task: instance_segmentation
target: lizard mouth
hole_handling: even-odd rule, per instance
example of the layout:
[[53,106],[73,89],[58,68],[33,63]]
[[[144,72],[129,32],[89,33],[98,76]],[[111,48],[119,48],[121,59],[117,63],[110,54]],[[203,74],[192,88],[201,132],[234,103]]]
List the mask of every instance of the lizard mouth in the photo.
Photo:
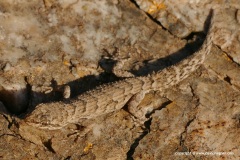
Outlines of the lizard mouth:
[[30,120],[25,120],[25,123],[33,127],[39,128],[42,129],[55,130],[63,128],[62,127],[58,125],[47,122],[38,122]]

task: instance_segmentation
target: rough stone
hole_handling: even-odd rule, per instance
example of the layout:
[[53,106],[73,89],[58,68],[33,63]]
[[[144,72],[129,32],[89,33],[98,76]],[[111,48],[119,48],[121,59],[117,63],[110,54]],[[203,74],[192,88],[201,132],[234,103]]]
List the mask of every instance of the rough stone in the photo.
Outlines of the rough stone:
[[[23,98],[16,99],[16,106],[21,108],[21,115],[14,115],[1,108],[8,105],[0,103],[0,159],[133,159],[239,159],[239,146],[240,92],[239,47],[239,2],[232,0],[226,6],[224,1],[176,1],[168,0],[163,4],[159,1],[138,0],[139,8],[130,1],[100,1],[74,0],[68,1],[34,0],[30,2],[18,1],[0,1],[0,8],[0,56],[0,95],[5,94],[4,89],[8,86],[20,86],[20,90],[28,87],[27,93],[21,92]],[[189,36],[203,30],[204,22],[211,6],[216,9],[216,29],[214,42],[215,46],[202,67],[184,81],[168,90],[165,98],[160,97],[158,92],[153,92],[144,99],[142,105],[154,102],[159,103],[159,108],[151,115],[152,119],[145,123],[145,129],[134,125],[134,118],[124,110],[101,116],[84,122],[80,125],[72,124],[62,130],[43,130],[24,125],[19,128],[18,122],[38,104],[48,102],[63,100],[63,90],[67,84],[71,89],[71,98],[100,84],[117,80],[116,76],[112,73],[113,63],[130,58],[127,64],[123,66],[123,70],[130,71],[135,75],[142,75],[162,69],[177,62],[196,50],[201,42]],[[226,153],[231,155],[195,155],[189,152]],[[147,16],[142,9],[158,20],[164,28]],[[25,108],[20,103],[27,99],[29,108],[25,113]],[[220,6],[221,10],[217,10]]]

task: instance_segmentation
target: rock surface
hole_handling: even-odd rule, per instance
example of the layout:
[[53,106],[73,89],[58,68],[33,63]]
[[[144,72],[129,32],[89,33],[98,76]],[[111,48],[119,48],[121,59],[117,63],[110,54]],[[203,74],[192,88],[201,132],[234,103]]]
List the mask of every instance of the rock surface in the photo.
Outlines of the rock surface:
[[[240,133],[240,53],[240,32],[240,7],[238,1],[185,1],[177,2],[170,0],[163,1],[137,0],[135,4],[131,1],[126,0],[120,1],[116,0],[112,1],[63,0],[59,1],[47,0],[34,0],[30,2],[20,1],[0,1],[0,70],[0,159],[107,159],[111,160],[122,159],[239,159]],[[69,97],[69,86],[71,91],[70,97],[74,97],[100,84],[114,81],[121,78],[114,75],[114,63],[126,60],[121,70],[128,71],[137,76],[160,70],[177,62],[197,50],[202,42],[204,33],[196,33],[204,30],[204,24],[210,8],[214,8],[215,19],[214,20],[215,28],[214,46],[205,63],[196,72],[179,84],[166,91],[166,98],[160,97],[158,92],[151,92],[146,96],[141,104],[156,103],[159,109],[154,112],[144,126],[135,126],[133,117],[124,109],[116,112],[89,120],[81,124],[72,124],[61,130],[44,130],[24,125],[19,126],[19,121],[38,104],[53,101],[58,101]]]

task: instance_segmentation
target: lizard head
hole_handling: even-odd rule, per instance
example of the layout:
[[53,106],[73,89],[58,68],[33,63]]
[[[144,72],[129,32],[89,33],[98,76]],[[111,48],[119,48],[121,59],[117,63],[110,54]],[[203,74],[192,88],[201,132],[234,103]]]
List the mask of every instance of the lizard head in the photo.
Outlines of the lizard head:
[[66,125],[67,125],[63,119],[62,115],[56,114],[57,110],[54,109],[54,106],[41,104],[36,107],[38,108],[34,108],[36,109],[28,115],[26,117],[24,120],[25,123],[31,126],[43,129],[47,129],[52,130],[60,129]]

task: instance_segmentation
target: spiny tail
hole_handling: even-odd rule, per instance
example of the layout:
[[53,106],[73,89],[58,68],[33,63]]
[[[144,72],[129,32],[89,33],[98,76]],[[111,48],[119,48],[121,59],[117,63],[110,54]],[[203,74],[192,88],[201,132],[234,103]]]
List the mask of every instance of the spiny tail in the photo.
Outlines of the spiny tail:
[[178,83],[186,78],[202,64],[205,60],[206,56],[210,53],[212,45],[213,34],[212,29],[213,31],[213,24],[212,26],[213,18],[213,10],[210,10],[210,12],[208,18],[210,18],[210,22],[208,26],[208,33],[206,38],[203,44],[200,49],[192,55],[182,61],[181,61],[175,65],[169,67],[164,69],[163,70],[158,72],[152,76],[154,81],[153,86],[152,86],[154,90],[158,90],[162,91]]

